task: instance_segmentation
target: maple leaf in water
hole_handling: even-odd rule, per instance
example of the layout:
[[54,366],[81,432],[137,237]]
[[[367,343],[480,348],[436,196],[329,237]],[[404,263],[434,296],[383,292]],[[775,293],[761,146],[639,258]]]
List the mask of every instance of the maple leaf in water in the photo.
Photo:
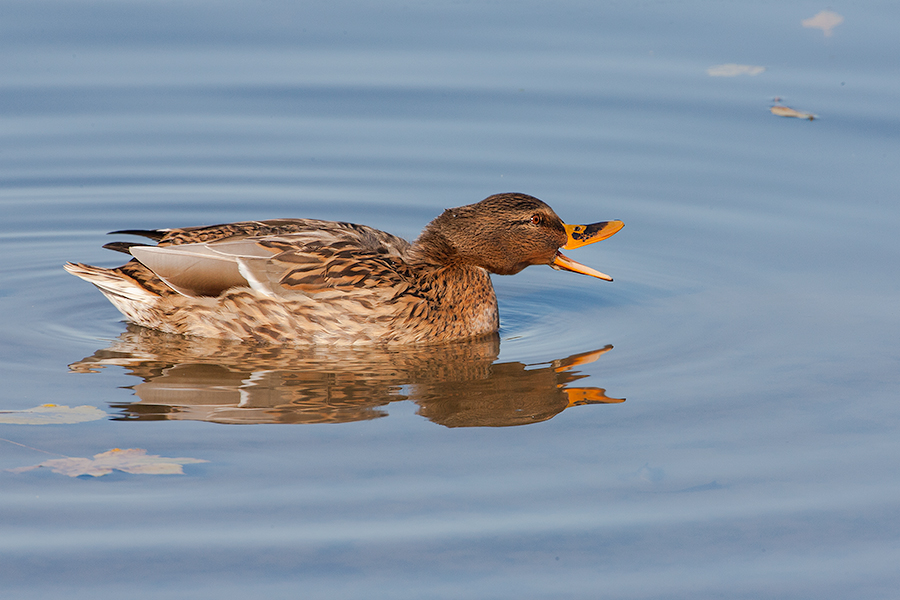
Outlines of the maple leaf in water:
[[9,424],[39,425],[56,424],[71,424],[98,420],[109,416],[105,412],[93,406],[85,405],[72,408],[64,405],[46,404],[29,409],[14,411],[0,411],[0,423]]
[[121,449],[116,448],[97,454],[92,458],[71,457],[47,460],[37,465],[9,470],[18,473],[43,467],[50,468],[53,472],[73,477],[88,475],[96,477],[108,474],[115,470],[133,474],[184,474],[182,465],[209,462],[205,460],[190,458],[172,458],[146,454],[146,450],[134,448],[130,449]]

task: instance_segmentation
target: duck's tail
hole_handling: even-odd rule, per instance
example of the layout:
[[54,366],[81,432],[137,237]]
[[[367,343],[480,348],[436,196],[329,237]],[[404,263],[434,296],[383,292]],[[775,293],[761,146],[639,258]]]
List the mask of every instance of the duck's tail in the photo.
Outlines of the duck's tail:
[[67,262],[63,267],[66,271],[95,285],[120,312],[130,320],[139,323],[144,320],[140,315],[144,314],[159,301],[160,296],[144,287],[136,280],[124,273],[122,269],[109,269],[78,263]]

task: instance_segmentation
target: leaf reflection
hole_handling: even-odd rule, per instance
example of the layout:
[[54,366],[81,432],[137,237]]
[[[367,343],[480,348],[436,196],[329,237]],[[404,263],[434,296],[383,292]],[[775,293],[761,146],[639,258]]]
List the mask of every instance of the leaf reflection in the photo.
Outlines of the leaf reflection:
[[607,396],[603,388],[569,386],[585,376],[574,368],[594,361],[613,346],[531,366],[518,362],[497,363],[499,339],[496,335],[465,342],[431,347],[346,349],[251,346],[222,341],[168,335],[131,325],[113,344],[70,366],[74,372],[94,372],[108,365],[124,366],[129,373],[144,380],[133,387],[138,401],[112,405],[125,420],[198,420],[225,423],[337,423],[358,421],[387,416],[386,405],[408,399],[419,405],[418,413],[434,422],[449,427],[522,425],[547,420],[571,406],[624,402]]

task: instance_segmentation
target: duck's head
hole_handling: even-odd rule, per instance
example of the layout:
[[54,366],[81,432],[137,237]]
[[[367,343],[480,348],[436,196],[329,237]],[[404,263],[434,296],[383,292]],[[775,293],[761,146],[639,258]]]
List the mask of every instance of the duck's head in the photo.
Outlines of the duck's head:
[[439,264],[473,264],[496,274],[509,275],[514,274],[531,265],[546,264],[556,269],[573,271],[612,281],[611,277],[568,258],[559,252],[560,248],[572,249],[610,237],[625,225],[620,221],[609,221],[585,225],[569,225],[564,223],[549,206],[537,198],[517,193],[506,193],[491,196],[478,203],[446,210],[428,225],[413,246],[413,251],[424,259]]

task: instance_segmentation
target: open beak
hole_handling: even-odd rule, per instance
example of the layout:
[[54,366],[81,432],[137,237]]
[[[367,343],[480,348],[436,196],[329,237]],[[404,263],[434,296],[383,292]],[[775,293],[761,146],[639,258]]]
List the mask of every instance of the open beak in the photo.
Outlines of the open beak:
[[[613,235],[623,227],[624,223],[618,220],[614,220],[586,225],[564,225],[569,241],[561,248],[566,249],[573,249],[605,239]],[[571,271],[599,278],[608,281],[613,281],[610,276],[574,261],[558,251],[550,265],[554,269]]]

